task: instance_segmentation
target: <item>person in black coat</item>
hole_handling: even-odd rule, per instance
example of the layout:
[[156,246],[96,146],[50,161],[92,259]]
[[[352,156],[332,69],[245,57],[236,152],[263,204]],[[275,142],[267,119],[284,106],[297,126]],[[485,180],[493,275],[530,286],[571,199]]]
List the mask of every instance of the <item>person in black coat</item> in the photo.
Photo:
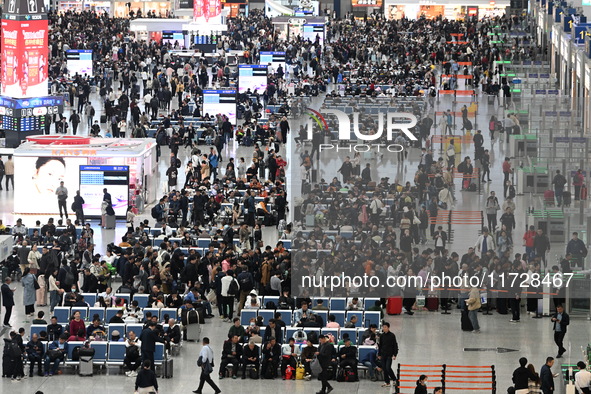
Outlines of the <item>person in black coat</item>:
[[261,377],[265,378],[267,374],[267,368],[273,368],[271,376],[276,377],[278,365],[279,365],[279,358],[281,354],[281,347],[276,341],[275,337],[271,337],[269,341],[265,344],[262,352],[263,358],[261,373]]
[[258,371],[260,363],[260,348],[251,340],[248,345],[243,348],[242,355],[242,379],[246,379],[246,369],[248,365],[253,365],[258,375]]
[[561,305],[556,306],[556,313],[554,313],[551,319],[553,323],[554,339],[555,342],[558,347],[558,351],[557,358],[561,358],[566,350],[563,345],[564,338],[567,331],[567,327],[570,322],[570,318],[568,314],[564,311],[564,307]]
[[11,313],[12,315],[12,309],[15,305],[14,300],[14,295],[13,292],[15,291],[8,286],[11,284],[11,278],[7,277],[4,284],[0,288],[1,293],[2,297],[2,304],[5,308],[5,313],[3,325],[5,327],[11,327],[9,323],[10,323]]
[[334,346],[331,342],[330,343],[325,335],[319,335],[320,345],[316,354],[318,360],[322,369],[319,377],[322,383],[320,394],[327,394],[331,392],[333,388],[328,382],[328,378],[329,374],[328,369],[331,365],[332,360],[334,351],[335,351]]
[[275,319],[269,319],[269,323],[266,328],[263,337],[263,342],[264,344],[268,343],[271,339],[272,338],[278,342],[280,344],[282,344],[283,336],[282,328],[278,325],[276,323]]
[[378,358],[381,362],[381,365],[384,372],[384,377],[385,385],[390,385],[390,381],[396,382],[396,376],[392,368],[392,363],[396,358],[399,350],[396,337],[390,330],[390,323],[384,322],[382,329],[383,331],[379,338]]
[[146,361],[149,361],[151,366],[152,370],[155,370],[154,363],[154,355],[156,348],[156,342],[164,343],[164,339],[159,337],[156,328],[156,324],[155,322],[148,323],[148,327],[143,330],[140,336],[141,346],[141,352],[144,364],[144,366]]
[[420,375],[420,376],[416,383],[416,387],[414,393],[415,394],[428,394],[427,387],[427,376],[425,375]]
[[541,387],[543,394],[550,394],[554,393],[555,388],[553,378],[553,374],[551,369],[554,364],[554,358],[551,357],[547,357],[546,362],[541,368],[540,373]]
[[242,355],[243,350],[240,344],[240,338],[238,335],[234,335],[229,339],[224,342],[221,358],[219,373],[219,378],[223,379],[225,375],[225,371],[229,363],[233,365],[232,373],[232,377],[236,378],[237,373]]
[[91,273],[89,268],[85,268],[87,269],[84,269],[84,282],[82,287],[82,291],[85,293],[89,293],[96,294],[98,290],[98,280],[96,276],[92,274]]
[[164,335],[163,335],[165,342],[166,349],[170,349],[170,344],[179,344],[181,340],[181,333],[179,325],[177,325],[175,319],[171,318],[168,323],[164,328]]
[[528,389],[529,385],[529,380],[535,380],[535,376],[532,373],[526,366],[528,362],[527,358],[523,357],[519,359],[520,367],[516,369],[513,373],[512,379],[514,386],[515,390],[523,390]]
[[[143,360],[143,367],[136,377],[135,386],[135,391],[137,392],[139,388],[148,388],[153,387],[156,392],[158,391],[158,384],[156,375],[154,371],[154,364],[148,360]],[[143,348],[143,341],[142,346]]]
[[43,376],[42,368],[42,364],[44,359],[45,350],[44,345],[39,339],[38,334],[34,333],[26,346],[26,350],[29,362],[30,368],[29,376],[33,377],[34,368],[35,364],[38,364],[38,375]]
[[358,364],[357,355],[357,349],[355,346],[351,346],[351,339],[347,337],[344,341],[345,345],[341,347],[338,352],[339,362],[340,367],[343,369],[347,366],[351,368],[357,377],[357,368]]

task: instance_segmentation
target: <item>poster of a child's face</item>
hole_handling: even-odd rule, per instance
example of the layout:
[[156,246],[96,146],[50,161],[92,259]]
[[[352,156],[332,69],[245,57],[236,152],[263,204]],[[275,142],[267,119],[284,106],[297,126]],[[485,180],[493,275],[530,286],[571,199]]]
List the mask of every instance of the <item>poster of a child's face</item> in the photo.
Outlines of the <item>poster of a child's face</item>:
[[73,197],[79,188],[79,166],[87,164],[87,158],[71,157],[62,157],[52,156],[50,157],[15,157],[15,189],[14,210],[18,213],[58,214],[58,209],[56,191],[62,181],[68,190],[68,206],[73,201]]

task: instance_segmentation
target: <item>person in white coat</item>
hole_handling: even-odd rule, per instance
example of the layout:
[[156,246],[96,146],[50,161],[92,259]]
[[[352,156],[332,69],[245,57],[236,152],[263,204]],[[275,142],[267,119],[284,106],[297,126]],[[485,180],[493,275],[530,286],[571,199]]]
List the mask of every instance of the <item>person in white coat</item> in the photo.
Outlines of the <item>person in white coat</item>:
[[487,251],[491,250],[495,250],[495,243],[494,238],[489,232],[488,228],[484,226],[482,235],[480,235],[475,245],[475,251],[483,256]]

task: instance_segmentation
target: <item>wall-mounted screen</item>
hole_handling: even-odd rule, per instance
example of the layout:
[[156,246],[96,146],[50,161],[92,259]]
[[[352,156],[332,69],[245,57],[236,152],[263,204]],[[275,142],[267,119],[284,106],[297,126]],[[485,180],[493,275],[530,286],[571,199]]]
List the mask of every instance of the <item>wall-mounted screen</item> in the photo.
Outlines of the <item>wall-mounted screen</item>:
[[234,125],[236,124],[236,90],[203,90],[203,109],[202,113],[211,115],[222,114],[227,116],[230,122]]
[[111,196],[112,206],[117,216],[121,217],[125,216],[129,202],[129,166],[117,166],[101,165],[97,166],[81,165],[79,171],[80,194],[85,201],[83,208],[85,216],[96,217],[101,216],[101,207],[104,195],[103,189],[106,188],[108,192]]
[[244,93],[249,89],[253,94],[256,89],[261,95],[267,87],[267,65],[239,65],[239,82],[238,80],[239,88],[239,93]]

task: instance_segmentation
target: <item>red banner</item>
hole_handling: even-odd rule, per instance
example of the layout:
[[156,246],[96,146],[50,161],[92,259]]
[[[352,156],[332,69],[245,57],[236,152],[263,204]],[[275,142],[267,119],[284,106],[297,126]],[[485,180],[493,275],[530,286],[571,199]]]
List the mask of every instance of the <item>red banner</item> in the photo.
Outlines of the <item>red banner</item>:
[[35,97],[41,97],[48,95],[48,20],[15,21],[11,20],[2,20],[2,95],[18,98]]
[[221,24],[221,15],[222,5],[221,0],[194,0],[193,5],[193,18],[194,22],[198,23]]

